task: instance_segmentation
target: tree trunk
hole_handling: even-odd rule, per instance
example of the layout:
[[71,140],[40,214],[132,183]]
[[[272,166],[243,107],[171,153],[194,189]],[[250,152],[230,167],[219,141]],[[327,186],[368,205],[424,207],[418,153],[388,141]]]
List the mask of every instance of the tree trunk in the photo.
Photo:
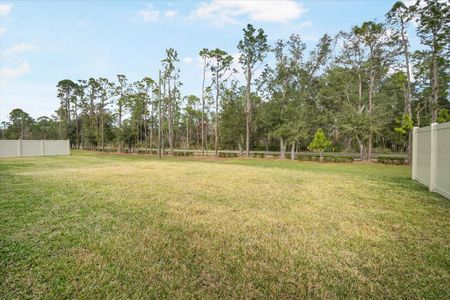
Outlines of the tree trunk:
[[118,115],[119,121],[119,143],[117,151],[120,152],[122,152],[123,148],[122,143],[122,98],[123,96],[122,91],[121,93],[118,105],[119,105],[118,111],[119,117]]
[[269,150],[269,138],[267,135],[265,139],[264,138],[265,147],[265,151],[268,152]]
[[101,143],[101,147],[103,153],[104,151],[104,114],[103,109],[104,103],[102,100],[101,120],[101,136],[102,134]]
[[75,119],[76,138],[76,148],[78,149],[80,148],[79,133],[78,115],[77,110],[78,110],[77,101],[75,97],[74,109]]
[[291,160],[295,160],[295,155],[296,145],[294,141],[291,146]]
[[153,151],[153,124],[150,125],[149,141],[150,154],[153,154],[152,149]]
[[204,156],[205,148],[205,140],[204,142],[205,135],[204,137],[205,132],[204,128],[205,120],[204,122],[205,106],[205,85],[206,65],[206,56],[204,59],[203,73],[202,86],[202,102],[201,121],[201,140],[202,156]]
[[357,139],[360,151],[360,160],[362,161],[366,160],[365,153],[365,148],[363,143],[358,137]]
[[[370,64],[369,79],[369,98],[368,111],[370,116],[372,116],[373,112],[374,105],[373,101],[374,91],[375,76],[375,72],[373,64],[371,60]],[[369,129],[368,146],[368,153],[367,160],[370,160],[372,157],[372,153],[373,133],[371,128]],[[371,59],[372,59],[372,49],[370,52]]]
[[162,156],[161,149],[161,141],[162,135],[161,124],[162,126],[161,117],[161,94],[161,71],[159,71],[159,79],[158,98],[158,158],[161,159],[161,154]]
[[283,138],[280,138],[280,159],[285,159],[286,157],[286,144]]
[[173,156],[173,118],[174,120],[173,111],[173,103],[171,92],[171,86],[170,75],[169,73],[168,82],[168,94],[169,98],[168,111],[169,120],[168,129],[168,137],[169,141],[170,155]]
[[436,123],[437,121],[438,107],[438,73],[437,58],[435,53],[433,53],[432,58],[432,71],[431,86],[432,90],[431,97],[431,102],[430,106],[431,114],[431,123]]
[[143,122],[144,130],[144,136],[145,150],[144,148],[145,154],[147,154],[148,150],[148,136],[147,131],[146,116],[145,118],[146,113],[144,113],[144,118]]
[[186,149],[189,149],[189,120],[190,119],[186,118]]
[[358,92],[359,110],[363,109],[362,108],[362,80],[361,75],[362,74],[358,73]]
[[[402,42],[405,61],[406,73],[407,77],[407,81],[405,97],[406,98],[405,113],[412,121],[412,111],[411,88],[411,77],[410,70],[408,42],[405,31],[405,25],[402,20],[401,27],[402,25],[401,38]],[[408,133],[408,164],[411,165],[412,161],[412,133],[411,129]]]
[[240,143],[239,141],[238,146],[241,158],[243,155],[243,148],[242,146],[244,139],[242,135],[240,135]]
[[218,146],[219,142],[218,135],[218,111],[219,91],[220,87],[219,80],[219,62],[217,59],[216,70],[216,88],[215,107],[215,156],[218,156]]
[[246,99],[246,155],[250,157],[250,132],[251,112],[251,80],[252,76],[251,67],[248,63],[246,73],[247,71],[246,82],[246,95],[245,93]]

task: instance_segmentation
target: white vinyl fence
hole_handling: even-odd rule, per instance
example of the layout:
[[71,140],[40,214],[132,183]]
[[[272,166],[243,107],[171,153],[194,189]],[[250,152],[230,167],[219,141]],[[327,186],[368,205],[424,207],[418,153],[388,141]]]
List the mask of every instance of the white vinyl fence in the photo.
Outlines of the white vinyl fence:
[[429,187],[430,191],[438,193],[450,199],[450,122],[440,124],[434,123],[429,126],[421,128],[415,127],[413,133],[413,152],[412,179],[416,180]]
[[0,157],[11,157],[34,156],[42,156],[65,155],[70,155],[70,149],[69,140],[22,140],[0,140]]

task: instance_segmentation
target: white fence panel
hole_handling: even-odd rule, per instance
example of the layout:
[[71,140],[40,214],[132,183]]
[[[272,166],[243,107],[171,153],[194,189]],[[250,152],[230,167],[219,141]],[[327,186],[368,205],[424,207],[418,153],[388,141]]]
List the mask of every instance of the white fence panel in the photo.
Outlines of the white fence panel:
[[434,123],[430,126],[422,128],[414,128],[413,135],[413,163],[412,178],[429,187],[430,191],[437,192],[450,199],[450,123],[438,124]]
[[57,140],[47,141],[48,140],[44,141],[44,155],[69,155],[70,153],[70,147],[69,140]]
[[69,140],[0,140],[0,157],[11,157],[34,156],[47,156],[60,155],[70,155],[70,147]]
[[430,173],[431,145],[430,141],[431,133],[430,126],[427,127],[416,129],[416,141],[417,139],[416,146],[417,151],[416,172],[416,177],[415,179],[424,184],[428,186],[430,182]]
[[21,154],[20,150],[19,141],[17,140],[0,140],[0,157],[9,157],[20,156]]
[[436,170],[436,181],[435,188],[437,192],[445,196],[450,199],[450,123],[440,124],[435,126],[436,140],[436,159],[437,163]]
[[21,148],[22,146],[22,156],[40,156],[42,155],[41,142],[40,140],[23,140],[22,143]]

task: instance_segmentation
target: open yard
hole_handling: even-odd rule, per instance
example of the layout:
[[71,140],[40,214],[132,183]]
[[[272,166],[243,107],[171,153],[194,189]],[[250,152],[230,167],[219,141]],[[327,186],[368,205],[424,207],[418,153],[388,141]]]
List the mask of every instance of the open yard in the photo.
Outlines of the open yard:
[[184,159],[166,158],[161,161],[149,156],[110,155],[85,152],[76,152],[68,157],[12,158],[0,160],[0,298],[173,298],[389,298],[450,298],[450,200],[429,192],[421,185],[410,180],[409,167],[372,164],[325,164],[264,159]]

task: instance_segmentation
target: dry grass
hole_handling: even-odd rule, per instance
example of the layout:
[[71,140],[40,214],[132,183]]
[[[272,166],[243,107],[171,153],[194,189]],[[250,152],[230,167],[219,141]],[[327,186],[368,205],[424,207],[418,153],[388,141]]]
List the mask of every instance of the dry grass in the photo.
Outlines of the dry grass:
[[0,159],[0,298],[312,298],[450,298],[450,201],[430,193],[423,187],[409,180],[409,171],[406,167],[354,164],[326,164],[254,159],[215,160],[201,161],[197,159],[158,161],[151,157],[102,155],[78,152],[70,157],[11,159]]

